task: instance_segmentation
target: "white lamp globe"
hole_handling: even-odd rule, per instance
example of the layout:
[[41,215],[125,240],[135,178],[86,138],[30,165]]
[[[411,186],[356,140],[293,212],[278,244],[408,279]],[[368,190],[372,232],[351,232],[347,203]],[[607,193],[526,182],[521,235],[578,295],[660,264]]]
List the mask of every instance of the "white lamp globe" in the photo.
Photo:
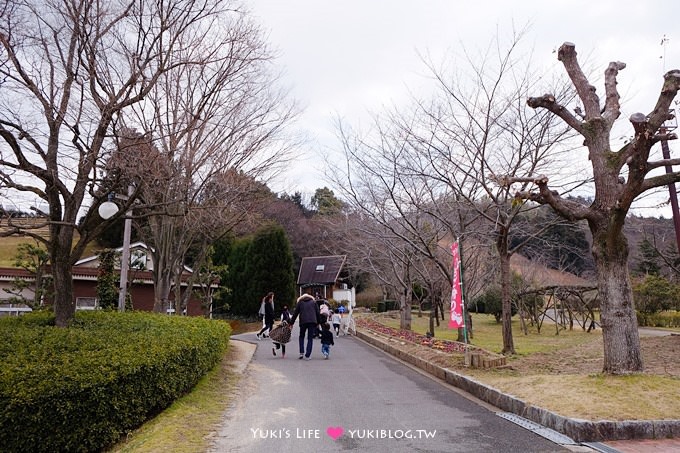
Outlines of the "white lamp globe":
[[99,206],[98,212],[101,217],[106,220],[110,218],[115,215],[118,211],[118,206],[114,203],[110,201],[106,201]]

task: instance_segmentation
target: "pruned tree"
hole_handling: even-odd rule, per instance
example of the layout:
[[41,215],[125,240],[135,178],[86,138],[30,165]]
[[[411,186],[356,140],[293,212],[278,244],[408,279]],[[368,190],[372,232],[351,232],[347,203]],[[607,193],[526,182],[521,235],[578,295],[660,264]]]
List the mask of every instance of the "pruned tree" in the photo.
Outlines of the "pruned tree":
[[[86,245],[104,229],[106,222],[99,218],[96,210],[111,189],[125,194],[126,187],[100,189],[100,184],[108,150],[117,148],[113,141],[128,109],[148,97],[164,75],[205,64],[190,49],[205,55],[208,48],[217,52],[223,43],[215,37],[224,32],[221,27],[225,18],[243,14],[228,1],[214,0],[172,0],[164,2],[93,2],[89,0],[77,0],[70,2],[47,2],[36,0],[3,1],[3,13],[0,17],[0,44],[2,51],[0,70],[1,107],[0,112],[0,187],[37,197],[48,204],[49,210],[43,214],[51,232],[46,240],[24,228],[12,230],[10,234],[29,235],[45,243],[49,252],[55,287],[54,307],[57,326],[68,326],[75,313],[71,267],[81,255]],[[111,221],[116,221],[135,201],[134,194]]]
[[664,174],[653,174],[654,170],[669,165],[680,165],[680,159],[651,160],[651,148],[661,140],[676,138],[660,128],[670,117],[669,108],[680,87],[680,70],[667,71],[656,105],[649,114],[636,113],[630,116],[635,137],[615,151],[611,139],[611,130],[621,113],[616,78],[626,64],[619,62],[610,62],[604,73],[605,98],[602,102],[580,66],[574,44],[566,42],[559,48],[558,56],[577,93],[581,104],[572,112],[552,94],[529,98],[527,102],[530,107],[547,111],[558,117],[584,138],[592,171],[595,194],[592,204],[584,205],[562,197],[550,184],[549,178],[543,175],[526,178],[507,178],[507,185],[517,182],[535,184],[535,190],[517,190],[517,198],[550,205],[558,214],[571,221],[587,220],[593,239],[592,251],[596,264],[604,345],[604,372],[610,374],[623,374],[642,371],[643,367],[638,330],[628,266],[629,245],[623,231],[625,220],[633,202],[641,195],[649,190],[680,181],[680,173],[675,171]]

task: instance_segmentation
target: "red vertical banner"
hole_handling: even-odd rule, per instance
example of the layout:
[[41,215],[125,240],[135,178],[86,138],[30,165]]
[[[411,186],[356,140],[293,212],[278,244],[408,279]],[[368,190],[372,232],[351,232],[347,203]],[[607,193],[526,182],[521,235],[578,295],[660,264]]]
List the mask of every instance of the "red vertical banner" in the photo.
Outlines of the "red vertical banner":
[[453,270],[452,289],[450,305],[450,317],[448,327],[452,329],[456,329],[464,327],[464,323],[462,303],[461,266],[459,245],[457,241],[451,245],[451,249],[453,260],[452,266]]

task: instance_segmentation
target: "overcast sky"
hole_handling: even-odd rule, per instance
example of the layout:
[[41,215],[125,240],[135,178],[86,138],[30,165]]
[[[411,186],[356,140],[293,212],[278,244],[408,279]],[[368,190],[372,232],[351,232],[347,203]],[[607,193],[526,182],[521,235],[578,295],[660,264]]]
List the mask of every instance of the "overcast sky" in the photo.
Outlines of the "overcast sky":
[[[427,71],[418,54],[428,54],[433,62],[442,62],[447,54],[484,47],[496,36],[509,36],[513,29],[529,28],[522,47],[532,52],[534,62],[557,74],[564,71],[553,52],[565,41],[573,42],[583,64],[594,68],[599,78],[609,61],[623,61],[627,66],[619,75],[619,90],[622,96],[622,122],[635,111],[649,112],[656,101],[664,72],[680,67],[680,4],[677,0],[658,1],[600,0],[494,1],[463,2],[451,0],[249,0],[248,4],[255,19],[264,29],[273,48],[278,51],[277,65],[284,72],[284,83],[292,88],[292,93],[305,109],[297,125],[310,138],[303,149],[306,158],[275,185],[275,190],[311,192],[328,184],[323,178],[318,151],[340,147],[335,138],[333,120],[337,114],[352,125],[367,122],[367,111],[379,111],[383,106],[407,103],[409,90],[415,91],[426,82]],[[310,177],[309,167],[316,169],[316,177]],[[664,36],[668,39],[665,46],[660,45]],[[671,141],[671,151],[679,145]]]

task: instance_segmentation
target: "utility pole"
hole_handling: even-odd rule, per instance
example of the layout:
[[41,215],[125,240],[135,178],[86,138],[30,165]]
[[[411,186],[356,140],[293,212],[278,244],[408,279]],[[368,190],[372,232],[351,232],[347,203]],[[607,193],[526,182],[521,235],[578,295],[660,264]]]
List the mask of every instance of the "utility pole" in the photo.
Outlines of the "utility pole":
[[[668,138],[675,138],[675,134],[670,134],[677,126],[677,120],[675,116],[675,111],[669,111],[670,117],[662,126],[659,131],[663,137],[661,143],[663,159],[670,160],[670,152],[668,142]],[[677,193],[675,183],[669,183],[668,187],[674,225],[676,240],[676,246],[680,254],[680,211],[678,206]],[[664,33],[661,42],[663,49],[663,53],[661,57],[664,71],[665,73],[665,65],[666,45],[669,40]],[[665,165],[666,175],[673,172],[672,165]]]
[[[676,245],[680,254],[680,211],[678,205],[677,193],[675,183],[670,183],[668,186],[670,200],[672,211],[676,241]],[[670,160],[670,152],[667,139],[671,129],[667,122],[660,128],[660,132],[664,137],[661,141],[662,153],[664,160]],[[671,165],[666,165],[665,168],[667,174],[672,173],[673,170]],[[675,117],[673,119],[674,122]]]

